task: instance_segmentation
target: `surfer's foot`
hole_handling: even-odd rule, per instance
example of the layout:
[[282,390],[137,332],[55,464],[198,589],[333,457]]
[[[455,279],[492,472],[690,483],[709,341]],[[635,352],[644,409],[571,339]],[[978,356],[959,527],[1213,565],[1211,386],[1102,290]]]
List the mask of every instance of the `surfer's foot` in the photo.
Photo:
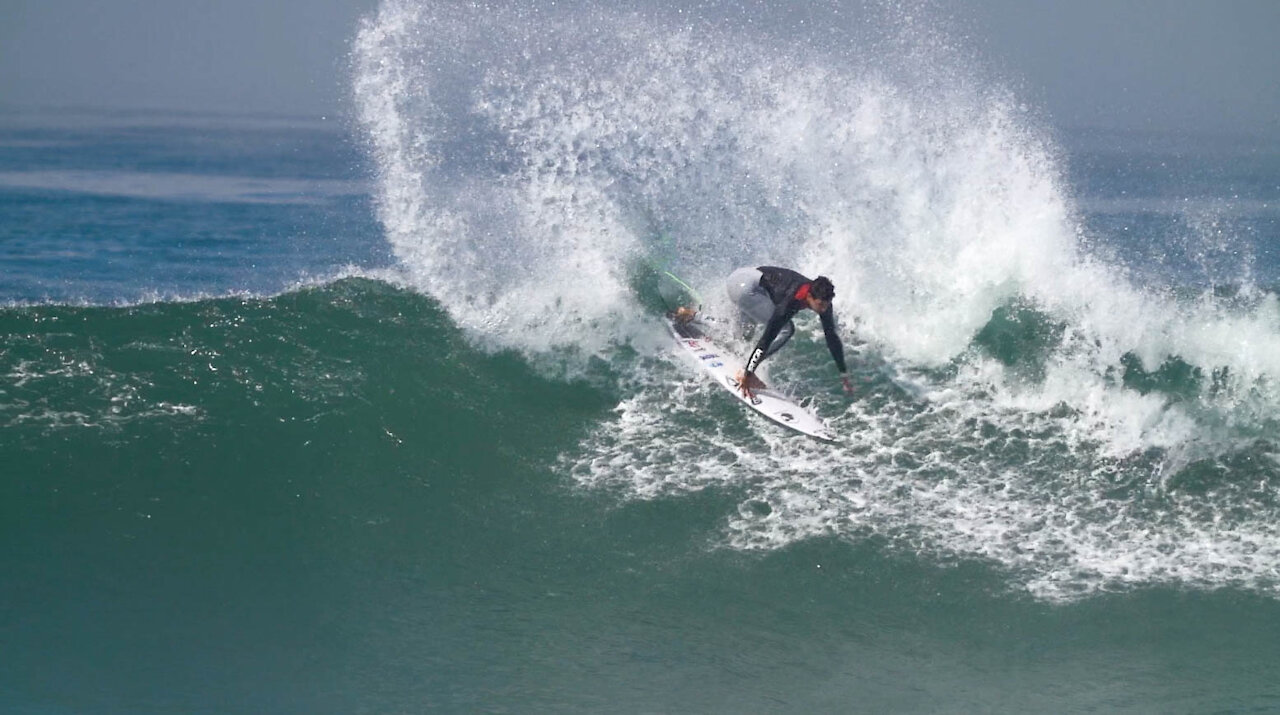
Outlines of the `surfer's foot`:
[[673,319],[678,323],[684,324],[692,321],[696,315],[697,311],[696,309],[682,306],[682,307],[677,308],[673,315]]

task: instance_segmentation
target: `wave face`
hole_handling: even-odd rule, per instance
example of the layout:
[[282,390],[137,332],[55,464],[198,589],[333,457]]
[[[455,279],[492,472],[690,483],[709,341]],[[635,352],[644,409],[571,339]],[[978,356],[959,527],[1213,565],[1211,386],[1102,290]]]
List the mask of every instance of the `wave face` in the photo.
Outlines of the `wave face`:
[[[665,499],[732,484],[750,492],[717,540],[728,549],[773,550],[819,538],[878,543],[937,560],[972,559],[997,564],[1016,587],[1051,600],[1163,582],[1198,587],[1237,586],[1275,594],[1280,551],[1276,430],[1280,425],[1280,302],[1258,283],[1257,259],[1231,219],[1243,210],[1264,233],[1276,227],[1269,199],[1132,202],[1120,195],[1078,198],[1062,151],[1025,107],[927,16],[887,7],[825,7],[799,19],[761,8],[731,10],[712,4],[682,16],[580,5],[552,11],[527,5],[449,4],[388,0],[363,25],[353,47],[354,89],[360,120],[377,167],[378,216],[411,284],[436,299],[476,345],[570,365],[575,375],[603,357],[626,394],[613,418],[559,459],[585,487],[615,490],[621,499]],[[738,265],[782,264],[833,277],[862,389],[852,402],[837,394],[815,325],[770,366],[781,383],[798,386],[845,437],[832,449],[796,440],[725,406],[720,393],[651,349],[662,340],[643,275],[655,259],[697,287],[708,313],[726,312],[720,278]],[[1149,244],[1182,246],[1185,263],[1151,272]]]

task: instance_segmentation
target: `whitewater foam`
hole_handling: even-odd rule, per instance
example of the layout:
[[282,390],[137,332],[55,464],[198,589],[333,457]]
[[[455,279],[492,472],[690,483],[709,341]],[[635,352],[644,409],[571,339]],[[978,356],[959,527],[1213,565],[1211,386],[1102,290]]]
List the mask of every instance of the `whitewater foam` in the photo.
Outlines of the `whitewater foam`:
[[[364,24],[354,47],[355,97],[378,169],[378,216],[412,286],[435,297],[479,345],[540,354],[604,355],[628,376],[617,415],[564,461],[581,484],[615,489],[634,498],[658,498],[711,487],[747,489],[746,505],[728,517],[724,543],[737,549],[778,548],[802,538],[878,535],[913,553],[990,559],[1033,593],[1052,598],[1156,582],[1273,588],[1280,549],[1273,500],[1226,488],[1192,499],[1169,479],[1227,455],[1268,449],[1256,441],[1280,416],[1280,317],[1275,299],[1237,272],[1246,300],[1188,299],[1145,285],[1097,251],[1065,182],[1060,153],[1024,106],[920,18],[887,12],[873,59],[838,38],[729,29],[698,21],[680,24],[593,6],[576,14],[525,7],[387,0]],[[647,351],[633,361],[612,352],[618,344],[651,345],[659,333],[632,281],[637,265],[661,255],[707,299],[707,312],[726,313],[721,278],[739,265],[782,264],[834,278],[838,313],[862,341],[875,353],[920,387],[871,374],[869,391],[847,406],[825,392],[816,401],[847,439],[835,449],[821,449],[719,406],[715,392]],[[1034,376],[974,343],[998,310],[1025,305],[1054,337],[1036,345]],[[829,384],[830,369],[806,323],[778,367],[785,384]],[[1185,367],[1189,382],[1178,394],[1133,386],[1130,371],[1157,372],[1171,362]],[[1230,241],[1209,215],[1188,238]],[[1253,464],[1266,495],[1275,488],[1274,460]]]

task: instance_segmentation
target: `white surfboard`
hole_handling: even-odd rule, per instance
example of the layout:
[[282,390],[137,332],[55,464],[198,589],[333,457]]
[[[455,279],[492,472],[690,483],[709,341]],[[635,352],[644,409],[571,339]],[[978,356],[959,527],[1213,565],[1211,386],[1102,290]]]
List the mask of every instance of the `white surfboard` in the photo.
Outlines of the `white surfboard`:
[[834,441],[835,437],[823,420],[785,395],[773,389],[754,390],[754,397],[748,398],[741,394],[736,376],[743,367],[742,362],[716,345],[693,323],[681,324],[668,319],[668,325],[683,353],[689,356],[737,399],[772,421],[811,437],[825,441]]

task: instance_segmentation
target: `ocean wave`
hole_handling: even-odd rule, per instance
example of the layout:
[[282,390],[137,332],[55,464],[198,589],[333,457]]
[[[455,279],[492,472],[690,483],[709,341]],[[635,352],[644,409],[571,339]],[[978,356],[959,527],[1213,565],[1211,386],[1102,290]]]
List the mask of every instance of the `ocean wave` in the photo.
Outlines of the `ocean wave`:
[[277,204],[316,204],[339,198],[368,194],[368,187],[362,182],[350,180],[279,178],[176,173],[88,170],[0,171],[0,188],[66,192],[150,200],[222,203]]
[[[475,345],[517,351],[533,362],[564,353],[634,371],[616,414],[563,460],[579,483],[637,498],[662,498],[730,484],[748,484],[762,506],[728,516],[724,543],[735,548],[783,548],[799,539],[880,537],[922,555],[994,560],[1031,593],[1054,599],[1153,582],[1274,588],[1274,464],[1263,436],[1280,416],[1280,315],[1275,296],[1254,286],[1249,255],[1220,266],[1242,290],[1228,301],[1205,287],[1180,296],[1115,260],[1107,236],[1091,233],[1088,202],[1074,196],[1057,147],[1035,113],[934,24],[909,13],[874,13],[857,33],[837,23],[831,33],[752,31],[750,22],[720,26],[699,15],[687,23],[591,5],[590,12],[563,13],[529,7],[386,0],[363,25],[353,49],[354,96],[379,177],[375,194],[380,220],[412,286],[437,300]],[[826,451],[718,405],[716,392],[658,361],[627,361],[622,345],[647,355],[663,334],[634,267],[653,262],[676,272],[702,296],[709,314],[731,314],[721,282],[738,265],[782,264],[833,277],[845,334],[878,369],[865,369],[869,390],[852,404],[840,403],[821,355],[800,350],[816,329],[807,323],[779,366],[785,381],[808,391],[847,439]],[[1173,477],[1204,464],[1225,465],[1224,486],[1198,507]],[[1180,237],[1228,249],[1242,238],[1209,217]],[[1259,484],[1256,495],[1225,484]],[[900,389],[904,374],[921,389]]]

